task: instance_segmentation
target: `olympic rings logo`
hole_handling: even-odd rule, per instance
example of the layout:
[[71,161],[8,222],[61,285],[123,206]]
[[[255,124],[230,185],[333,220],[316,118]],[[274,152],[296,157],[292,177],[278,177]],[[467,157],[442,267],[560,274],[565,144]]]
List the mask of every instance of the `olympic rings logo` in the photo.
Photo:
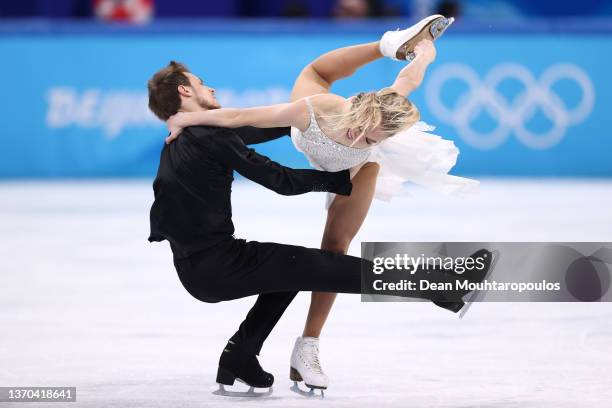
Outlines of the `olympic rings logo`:
[[[552,65],[542,73],[538,81],[525,66],[514,63],[505,63],[496,65],[487,73],[482,81],[474,70],[467,65],[454,63],[442,66],[432,74],[426,85],[425,99],[433,114],[442,121],[454,127],[465,141],[475,147],[482,149],[491,149],[503,144],[512,132],[525,145],[533,149],[548,149],[561,141],[569,127],[585,120],[592,112],[595,100],[594,87],[588,75],[575,64],[563,63]],[[559,80],[572,80],[581,88],[581,101],[572,109],[568,109],[566,101],[551,89]],[[442,88],[448,80],[458,80],[467,84],[469,89],[461,95],[453,108],[447,107],[441,100]],[[510,79],[517,80],[522,83],[524,90],[510,102],[496,89],[501,82]],[[538,107],[553,125],[548,131],[539,133],[528,130],[526,124],[536,113]],[[481,132],[472,128],[471,122],[484,111],[497,122],[497,126],[489,132]]]

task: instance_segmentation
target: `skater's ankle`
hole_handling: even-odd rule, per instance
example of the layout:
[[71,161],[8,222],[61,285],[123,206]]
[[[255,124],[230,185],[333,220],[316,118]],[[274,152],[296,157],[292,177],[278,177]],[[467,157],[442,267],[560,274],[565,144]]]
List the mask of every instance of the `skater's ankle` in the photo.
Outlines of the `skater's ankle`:
[[249,345],[242,342],[238,342],[235,340],[229,340],[227,344],[224,348],[224,352],[228,352],[258,357],[259,352]]

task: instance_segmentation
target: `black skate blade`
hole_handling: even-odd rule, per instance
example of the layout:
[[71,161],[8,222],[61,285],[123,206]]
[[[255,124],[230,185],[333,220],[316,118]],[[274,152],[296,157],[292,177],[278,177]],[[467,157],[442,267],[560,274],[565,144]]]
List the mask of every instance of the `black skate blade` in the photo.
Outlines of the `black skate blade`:
[[311,387],[309,391],[302,390],[298,385],[298,383],[294,381],[294,385],[290,388],[290,390],[304,397],[309,398],[320,399],[324,399],[324,389],[320,388],[316,389],[320,390],[320,394],[314,392],[315,388]]
[[[459,313],[459,319],[463,318],[473,303],[482,298],[481,294],[482,290],[475,290],[469,297],[465,302],[466,303]],[[487,279],[491,274],[499,258],[499,252],[500,251],[496,250],[492,252],[493,259],[489,268],[489,269],[485,275],[483,281]]]
[[223,384],[219,384],[219,388],[211,393],[214,395],[224,396],[228,397],[251,398],[259,398],[266,397],[271,395],[273,391],[272,386],[265,391],[257,392],[254,387],[249,387],[249,391],[239,391],[227,390]]

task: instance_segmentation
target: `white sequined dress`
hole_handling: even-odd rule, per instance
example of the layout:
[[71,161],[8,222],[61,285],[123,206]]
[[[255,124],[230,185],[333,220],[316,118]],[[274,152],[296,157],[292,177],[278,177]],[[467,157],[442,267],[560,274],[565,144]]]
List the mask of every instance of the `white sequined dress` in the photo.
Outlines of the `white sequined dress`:
[[[459,150],[453,143],[429,132],[435,128],[423,122],[418,122],[410,128],[395,135],[374,146],[367,148],[354,148],[341,144],[326,136],[319,126],[309,98],[304,98],[310,114],[310,126],[303,132],[296,128],[291,128],[291,138],[296,148],[306,156],[313,167],[320,170],[337,171],[348,169],[360,165],[366,161],[379,163],[381,167],[376,185],[375,198],[388,201],[395,195],[409,195],[403,186],[406,181],[434,190],[453,195],[462,196],[479,192],[479,181],[447,174],[456,163]],[[328,193],[327,208],[332,203],[334,195]]]

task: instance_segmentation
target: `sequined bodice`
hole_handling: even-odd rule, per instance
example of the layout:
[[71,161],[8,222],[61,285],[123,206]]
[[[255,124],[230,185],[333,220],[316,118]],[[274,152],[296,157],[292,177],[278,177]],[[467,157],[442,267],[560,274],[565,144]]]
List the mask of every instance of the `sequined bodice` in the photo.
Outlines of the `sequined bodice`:
[[327,136],[320,128],[317,121],[309,98],[304,98],[308,108],[310,116],[310,123],[308,128],[303,132],[296,128],[292,128],[291,133],[291,138],[296,148],[306,155],[311,165],[317,169],[329,171],[338,171],[351,168],[364,162],[368,157],[370,153],[368,148],[362,149],[346,146],[335,141]]

